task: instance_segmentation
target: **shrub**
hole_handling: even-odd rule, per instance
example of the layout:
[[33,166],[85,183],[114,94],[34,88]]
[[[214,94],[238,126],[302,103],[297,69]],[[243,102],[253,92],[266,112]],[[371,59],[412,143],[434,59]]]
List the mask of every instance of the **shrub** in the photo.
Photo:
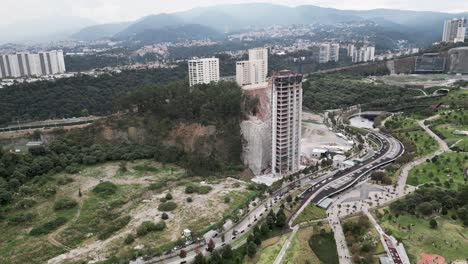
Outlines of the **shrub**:
[[128,245],[133,243],[135,240],[135,236],[133,234],[129,234],[124,241],[124,243]]
[[161,217],[163,220],[167,220],[169,217],[167,213],[163,213]]
[[194,193],[195,191],[196,193],[196,187],[193,185],[188,185],[187,187],[186,185],[185,193],[190,194]]
[[137,229],[137,236],[143,236],[151,232],[156,231],[163,231],[166,226],[166,224],[162,221],[159,222],[155,224],[154,222],[148,221],[144,221]]
[[186,201],[189,203],[193,202],[193,199],[191,197],[187,197]]
[[21,200],[16,204],[16,208],[22,208],[24,209],[34,207],[37,203],[37,201],[31,198],[25,198]]
[[43,224],[37,227],[32,229],[29,234],[33,236],[38,236],[47,234],[53,231],[67,222],[67,219],[64,217],[57,217],[57,218],[53,220]]
[[110,182],[102,182],[95,186],[93,190],[92,191],[97,194],[105,196],[111,195],[117,192],[117,186],[114,184]]
[[66,197],[65,197],[57,200],[54,205],[54,210],[58,211],[61,210],[70,209],[75,207],[79,204],[76,201],[70,198]]
[[231,199],[228,197],[224,197],[224,203],[230,203]]
[[159,211],[171,211],[177,208],[177,204],[175,202],[169,201],[170,202],[161,203],[158,208]]
[[167,182],[165,181],[160,181],[152,183],[151,183],[149,187],[150,190],[157,190],[162,188],[166,186],[167,186]]
[[166,203],[167,201],[167,199],[165,198],[160,198],[160,202],[162,203]]
[[165,197],[167,201],[168,200],[172,200],[173,199],[173,195],[172,197],[171,193],[167,193]]
[[185,193],[190,194],[195,193],[202,194],[206,194],[208,193],[213,189],[209,186],[203,186],[192,184],[188,184],[190,185],[186,186]]
[[21,213],[15,214],[8,218],[8,224],[12,225],[16,225],[29,222],[36,216],[32,213],[28,212],[25,213],[23,212]]
[[99,240],[103,240],[108,238],[117,231],[121,229],[127,225],[130,222],[131,218],[130,216],[124,216],[113,221],[106,227],[100,231],[98,233],[98,238]]

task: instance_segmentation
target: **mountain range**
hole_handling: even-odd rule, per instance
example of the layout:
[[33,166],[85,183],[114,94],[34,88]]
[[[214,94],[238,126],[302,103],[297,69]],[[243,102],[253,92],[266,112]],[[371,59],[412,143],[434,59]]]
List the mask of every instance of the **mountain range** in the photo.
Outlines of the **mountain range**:
[[[186,11],[167,14],[149,15],[132,22],[126,22],[87,26],[78,31],[70,31],[70,37],[79,40],[93,40],[105,38],[113,38],[119,40],[139,40],[152,41],[152,37],[156,41],[164,39],[195,38],[216,36],[222,33],[231,32],[253,27],[263,27],[271,25],[310,24],[333,24],[347,22],[372,21],[378,24],[385,30],[405,34],[426,43],[440,40],[444,20],[456,17],[468,17],[468,12],[456,14],[437,12],[396,10],[391,9],[355,10],[341,10],[308,5],[293,7],[262,3],[250,3],[248,4],[233,4],[196,8]],[[177,30],[181,32],[173,32]]]

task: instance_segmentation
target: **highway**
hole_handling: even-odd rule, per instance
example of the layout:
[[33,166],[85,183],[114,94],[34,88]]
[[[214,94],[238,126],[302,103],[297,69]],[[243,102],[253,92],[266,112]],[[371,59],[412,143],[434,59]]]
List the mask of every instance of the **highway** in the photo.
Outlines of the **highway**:
[[[227,244],[232,244],[252,228],[257,223],[266,216],[269,210],[283,199],[289,191],[300,186],[313,185],[302,194],[303,201],[307,201],[311,198],[314,203],[318,203],[324,199],[339,193],[354,185],[371,171],[381,167],[392,162],[404,153],[403,145],[399,141],[392,137],[379,133],[371,131],[369,135],[375,141],[379,143],[380,149],[373,154],[369,159],[346,170],[329,172],[317,178],[312,178],[313,175],[307,175],[297,180],[287,184],[267,198],[263,202],[259,201],[249,204],[249,213],[237,222],[226,225],[222,234],[215,231],[208,232],[204,236],[206,242],[211,238],[215,243],[215,248],[218,249]],[[186,263],[190,263],[195,257],[198,252],[208,255],[208,253],[205,249],[205,242],[201,242],[184,248],[188,255],[183,259],[178,256],[179,249],[170,254],[144,261],[140,258],[129,263],[135,264],[148,263],[163,263],[167,264]]]

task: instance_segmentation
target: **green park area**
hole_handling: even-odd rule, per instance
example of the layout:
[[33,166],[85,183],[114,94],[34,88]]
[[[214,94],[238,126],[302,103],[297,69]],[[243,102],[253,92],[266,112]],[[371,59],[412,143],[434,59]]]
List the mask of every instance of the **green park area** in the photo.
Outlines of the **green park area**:
[[462,227],[458,221],[452,219],[448,216],[435,217],[437,224],[437,228],[431,228],[430,219],[421,218],[411,215],[402,215],[398,216],[384,213],[385,209],[381,209],[379,215],[379,222],[385,230],[387,234],[393,235],[398,241],[402,241],[409,256],[412,263],[416,263],[422,253],[433,254],[437,254],[443,256],[448,263],[455,260],[460,260],[468,258],[468,229]]
[[466,178],[464,175],[464,170],[468,165],[468,153],[462,153],[450,152],[446,153],[427,161],[411,170],[408,177],[407,183],[411,185],[416,186],[427,183],[433,183],[441,187],[457,190],[460,185],[466,183]]
[[353,259],[353,263],[365,263],[367,264],[378,263],[378,256],[385,253],[383,246],[380,239],[379,235],[366,215],[359,215],[346,219],[342,224],[347,244]]
[[281,264],[292,264],[313,263],[321,263],[317,256],[312,249],[309,243],[313,233],[313,227],[301,227],[298,231],[293,238],[290,245],[285,254],[282,260]]
[[326,218],[327,217],[326,210],[318,207],[314,204],[310,203],[312,204],[307,205],[304,209],[297,217],[293,222],[293,226],[304,222],[312,221]]
[[438,145],[436,141],[427,134],[417,123],[418,120],[411,116],[403,115],[397,115],[392,118],[386,122],[385,126],[392,131],[392,133],[404,141],[409,141],[409,143],[415,147],[409,147],[406,144],[407,151],[412,152],[417,156],[421,156],[429,154],[437,150]]
[[443,139],[452,150],[459,151],[468,152],[468,110],[455,110],[457,111],[442,112],[439,118],[434,120],[430,122],[431,128],[439,137]]
[[329,226],[323,226],[319,223],[313,226],[313,231],[312,235],[309,240],[309,244],[315,254],[321,263],[334,264],[338,264],[339,262],[338,254],[336,246],[336,242],[334,238],[334,235]]

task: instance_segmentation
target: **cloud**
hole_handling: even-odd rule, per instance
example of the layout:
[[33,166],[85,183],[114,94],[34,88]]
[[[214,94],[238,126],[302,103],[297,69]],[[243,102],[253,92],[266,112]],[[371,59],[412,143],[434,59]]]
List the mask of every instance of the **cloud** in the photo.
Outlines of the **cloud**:
[[[134,20],[146,15],[153,14],[181,11],[200,6],[206,6],[229,3],[247,3],[252,1],[246,0],[225,0],[221,1],[217,0],[159,0],[2,0],[2,14],[0,17],[0,25],[7,25],[22,20],[34,19],[43,17],[66,16],[77,16],[87,18],[101,23],[108,22],[125,21]],[[459,12],[464,10],[468,11],[468,0],[450,0],[448,1],[438,0],[344,0],[258,0],[255,2],[265,2],[295,6],[308,4],[343,9],[363,9],[386,8],[432,11]]]

